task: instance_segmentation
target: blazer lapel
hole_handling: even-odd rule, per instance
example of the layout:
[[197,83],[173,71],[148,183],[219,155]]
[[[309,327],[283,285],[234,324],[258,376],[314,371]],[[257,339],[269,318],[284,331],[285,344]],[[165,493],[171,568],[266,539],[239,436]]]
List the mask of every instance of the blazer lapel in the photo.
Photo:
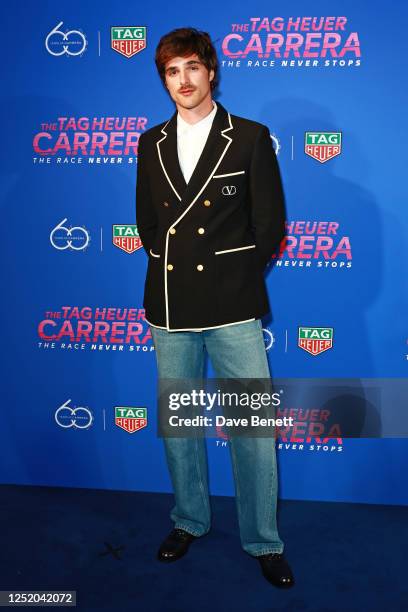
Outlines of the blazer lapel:
[[233,129],[228,111],[217,101],[217,110],[207,140],[191,177],[187,185],[180,167],[177,150],[177,113],[176,111],[161,131],[164,135],[157,143],[157,148],[162,168],[167,180],[180,203],[175,210],[175,217],[179,216],[185,209],[192,205],[203,190],[209,180],[216,170],[232,141],[231,137],[225,133]]
[[166,178],[179,201],[181,201],[182,197],[187,185],[185,180],[179,163],[177,147],[177,110],[162,129],[163,137],[158,140],[157,145],[157,149],[161,165]]

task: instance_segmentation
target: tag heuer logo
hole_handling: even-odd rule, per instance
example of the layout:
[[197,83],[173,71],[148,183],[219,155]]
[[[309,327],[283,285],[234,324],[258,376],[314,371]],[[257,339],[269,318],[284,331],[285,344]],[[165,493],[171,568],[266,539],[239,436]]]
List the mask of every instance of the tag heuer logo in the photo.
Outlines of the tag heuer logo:
[[130,254],[134,252],[138,249],[142,247],[142,243],[138,233],[137,226],[135,225],[113,225],[113,244],[119,248]]
[[147,426],[147,408],[123,407],[115,407],[115,424],[129,433],[133,433]]
[[323,163],[336,156],[341,153],[342,136],[342,132],[305,132],[305,153],[320,162]]
[[111,28],[111,48],[121,54],[128,58],[133,56],[142,50],[146,48],[146,26],[116,26]]
[[298,336],[298,346],[312,355],[317,355],[333,347],[333,328],[317,327],[299,327]]

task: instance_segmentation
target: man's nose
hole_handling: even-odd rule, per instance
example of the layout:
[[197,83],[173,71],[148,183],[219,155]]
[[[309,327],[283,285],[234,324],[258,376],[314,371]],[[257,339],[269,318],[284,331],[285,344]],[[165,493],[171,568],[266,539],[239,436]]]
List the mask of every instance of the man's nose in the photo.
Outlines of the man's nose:
[[187,73],[188,72],[180,71],[179,76],[179,80],[180,88],[184,87],[189,86],[189,81]]

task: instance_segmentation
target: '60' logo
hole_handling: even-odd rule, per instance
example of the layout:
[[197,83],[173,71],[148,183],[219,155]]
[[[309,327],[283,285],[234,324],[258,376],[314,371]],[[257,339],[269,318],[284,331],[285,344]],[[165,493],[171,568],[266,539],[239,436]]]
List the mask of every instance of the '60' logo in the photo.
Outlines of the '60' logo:
[[82,55],[87,47],[87,40],[84,34],[79,30],[72,30],[64,32],[58,29],[64,24],[61,21],[54,29],[50,31],[46,38],[45,43],[46,48],[49,53],[55,56],[63,56],[61,55],[75,56]]
[[89,233],[85,227],[76,226],[67,228],[63,224],[68,220],[65,218],[50,232],[50,241],[53,247],[59,250],[63,250],[70,249],[78,251],[86,248],[90,241]]
[[63,428],[86,429],[92,425],[93,421],[93,416],[90,410],[85,407],[76,407],[74,408],[68,405],[72,401],[69,399],[55,411],[55,420],[59,426]]

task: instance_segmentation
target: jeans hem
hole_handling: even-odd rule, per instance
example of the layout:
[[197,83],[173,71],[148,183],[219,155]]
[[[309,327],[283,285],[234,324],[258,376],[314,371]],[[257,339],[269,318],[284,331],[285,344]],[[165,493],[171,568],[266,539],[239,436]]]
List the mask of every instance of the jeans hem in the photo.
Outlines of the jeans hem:
[[258,550],[255,552],[253,552],[245,551],[249,554],[254,557],[258,557],[264,555],[272,553],[277,553],[282,554],[284,549],[282,547],[278,549],[274,548],[270,548]]
[[192,535],[196,537],[200,537],[207,534],[209,530],[202,533],[198,533],[198,532],[194,530],[190,527],[184,524],[180,523],[175,523],[174,529],[175,528],[177,528],[182,529]]

